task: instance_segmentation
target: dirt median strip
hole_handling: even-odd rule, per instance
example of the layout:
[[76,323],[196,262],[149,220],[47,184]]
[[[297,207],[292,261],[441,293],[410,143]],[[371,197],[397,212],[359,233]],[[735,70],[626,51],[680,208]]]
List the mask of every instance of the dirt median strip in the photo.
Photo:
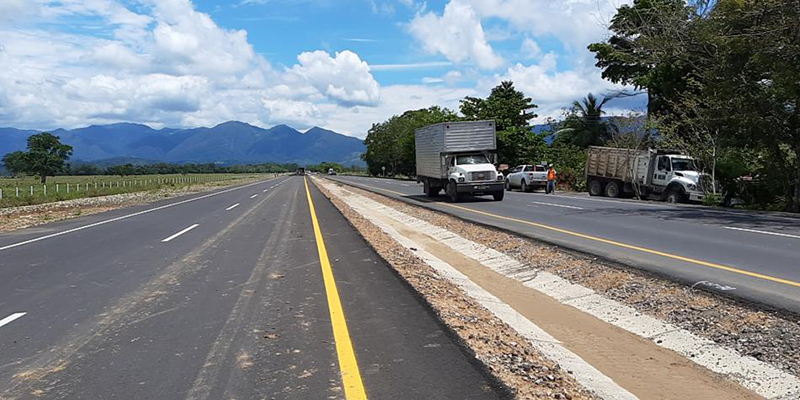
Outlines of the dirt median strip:
[[519,399],[595,399],[596,396],[576,382],[569,371],[563,369],[540,354],[527,340],[465,294],[458,286],[443,278],[411,251],[402,246],[373,224],[322,187],[318,186],[321,190],[345,216],[381,257],[394,267],[399,276],[428,303],[437,316],[457,337],[465,347],[483,367]]
[[668,323],[719,345],[770,364],[794,376],[800,376],[800,316],[763,308],[686,286],[639,270],[578,253],[499,230],[477,225],[443,213],[397,201],[381,195],[347,185],[349,190],[462,236],[507,255],[522,263],[591,289],[601,295],[630,307],[642,314]]
[[[675,335],[668,331],[663,331],[665,344],[655,346],[656,338],[638,336],[612,325],[561,303],[552,298],[525,287],[520,281],[497,273],[452,249],[461,247],[470,257],[500,263],[502,268],[491,267],[497,271],[507,266],[520,269],[519,263],[490,249],[484,249],[484,254],[467,251],[470,245],[459,245],[457,238],[439,242],[425,234],[439,238],[456,235],[434,227],[425,227],[426,223],[418,221],[412,230],[421,230],[426,233],[404,232],[420,243],[430,243],[423,246],[444,259],[459,261],[455,264],[466,274],[496,295],[564,341],[568,346],[597,366],[640,396],[665,398],[664,393],[670,393],[666,398],[748,398],[753,394],[732,383],[724,380],[676,353],[662,347],[670,348],[689,357],[696,357],[692,352],[701,353],[693,360],[745,383],[768,397],[778,396],[794,390],[788,376],[784,379],[779,371],[755,361],[748,361],[737,354],[704,342],[688,333]],[[676,328],[660,323],[642,327],[658,333],[665,329],[672,330]],[[371,218],[380,218],[387,213],[397,218],[392,211],[382,210],[380,215],[373,214]],[[619,305],[616,310],[635,314],[635,310]],[[414,207],[412,214],[417,217],[428,212]],[[634,317],[634,322],[640,324],[649,320]],[[591,290],[583,288],[583,295],[592,294]],[[516,274],[530,274],[525,271],[515,271]],[[555,313],[542,312],[548,310],[561,310]],[[619,325],[628,329],[631,323]],[[719,362],[732,364],[720,367]],[[475,264],[476,268],[470,270],[469,266]],[[381,197],[369,194],[370,198]],[[483,247],[474,243],[472,247]],[[531,303],[540,305],[532,308]]]

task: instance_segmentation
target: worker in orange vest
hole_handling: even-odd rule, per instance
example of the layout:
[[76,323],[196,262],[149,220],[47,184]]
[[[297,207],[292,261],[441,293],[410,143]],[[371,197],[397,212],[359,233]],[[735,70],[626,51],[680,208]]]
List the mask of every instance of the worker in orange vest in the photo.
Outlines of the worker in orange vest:
[[553,164],[549,164],[549,168],[547,172],[547,180],[546,193],[549,194],[554,194],[557,176],[556,172],[553,166]]

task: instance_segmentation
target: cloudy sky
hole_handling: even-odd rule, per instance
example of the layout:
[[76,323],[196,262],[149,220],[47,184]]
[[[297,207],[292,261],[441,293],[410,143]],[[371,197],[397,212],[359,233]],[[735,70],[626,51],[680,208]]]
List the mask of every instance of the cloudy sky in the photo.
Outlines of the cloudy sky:
[[[468,95],[485,97],[498,82],[510,79],[539,105],[539,116],[555,116],[572,101],[593,92],[601,95],[621,88],[602,80],[586,45],[609,35],[604,27],[622,0],[457,0],[424,2],[409,0],[0,0],[0,125],[34,129],[71,128],[92,124],[125,121],[172,127],[211,126],[227,120],[238,120],[266,127],[284,123],[302,129],[317,125],[362,138],[371,125],[406,110],[438,105],[457,109],[458,100]],[[642,108],[644,98],[610,102],[612,112]]]

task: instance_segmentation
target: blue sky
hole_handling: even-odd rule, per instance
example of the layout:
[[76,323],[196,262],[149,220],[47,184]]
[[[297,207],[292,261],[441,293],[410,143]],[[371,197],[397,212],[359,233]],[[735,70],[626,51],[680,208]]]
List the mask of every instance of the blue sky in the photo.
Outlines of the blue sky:
[[[362,138],[371,125],[406,110],[438,105],[456,109],[463,96],[484,96],[502,80],[511,80],[538,104],[540,119],[555,117],[574,100],[593,92],[600,95],[623,89],[602,79],[586,46],[609,35],[604,26],[623,0],[452,0],[423,2],[412,0],[3,0],[0,4],[0,64],[10,67],[0,70],[0,125],[42,129],[124,121],[137,122],[155,126],[208,126],[232,119],[267,127],[283,122],[301,129],[317,125]],[[623,113],[643,108],[644,98],[630,98],[609,103],[611,113]]]

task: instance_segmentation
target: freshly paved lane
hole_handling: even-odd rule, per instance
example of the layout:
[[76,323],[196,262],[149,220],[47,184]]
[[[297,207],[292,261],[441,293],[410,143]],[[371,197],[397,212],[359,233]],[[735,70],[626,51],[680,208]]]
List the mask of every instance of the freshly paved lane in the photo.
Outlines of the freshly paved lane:
[[503,201],[495,202],[487,198],[478,197],[454,204],[444,198],[428,199],[422,193],[421,185],[409,181],[347,176],[337,176],[331,178],[422,206],[452,214],[465,219],[501,228],[591,254],[597,255],[682,281],[794,312],[800,312],[800,217],[783,214],[756,213],[732,210],[717,210],[699,206],[595,198],[579,195],[509,192]]
[[[0,235],[0,318],[25,312],[0,328],[0,398],[62,398],[89,399],[346,398],[323,277],[303,178],[283,177],[247,186],[106,213]],[[310,190],[366,394],[374,398],[499,398],[492,385],[470,362],[436,321],[327,200],[311,185]]]

